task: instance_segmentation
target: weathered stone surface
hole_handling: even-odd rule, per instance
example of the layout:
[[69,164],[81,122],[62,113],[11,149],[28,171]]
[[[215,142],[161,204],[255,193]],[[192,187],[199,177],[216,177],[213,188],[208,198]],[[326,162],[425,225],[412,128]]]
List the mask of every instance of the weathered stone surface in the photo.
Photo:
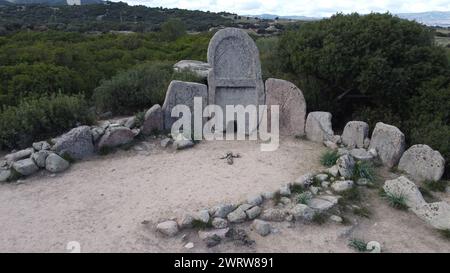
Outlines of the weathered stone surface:
[[51,146],[47,141],[41,141],[37,142],[34,142],[32,145],[33,149],[37,151],[44,150],[48,150],[52,147]]
[[338,176],[339,172],[339,169],[337,165],[335,165],[331,167],[326,170],[326,172],[330,174],[330,175],[335,177]]
[[[245,107],[249,105],[263,105],[265,98],[264,85],[262,80],[260,63],[258,50],[253,40],[245,31],[235,28],[225,28],[215,33],[209,44],[208,51],[208,62],[212,68],[208,76],[208,84],[209,92],[208,96],[209,104],[214,104],[219,106],[225,111],[225,105],[242,105]],[[253,132],[256,128],[256,123],[254,127],[249,128],[249,121],[246,119],[245,128],[246,133]],[[233,124],[224,124],[223,129],[229,129]]]
[[194,219],[200,221],[204,223],[208,223],[210,219],[209,211],[205,209],[203,210],[201,210],[194,214],[193,217]]
[[163,116],[164,120],[164,128],[170,131],[173,124],[180,117],[172,117],[172,109],[177,105],[183,105],[188,106],[190,110],[192,115],[191,125],[191,129],[195,128],[194,127],[194,97],[200,97],[201,99],[203,108],[207,106],[208,91],[206,85],[197,83],[190,82],[176,81],[172,81],[169,86],[166,95],[164,103],[162,107]]
[[122,126],[117,126],[115,127],[111,127],[107,129],[105,133],[101,138],[98,144],[99,149],[100,148],[109,147],[115,147],[126,144],[130,142],[134,139],[135,135],[135,133],[130,129],[126,127]]
[[172,145],[173,145],[174,148],[178,150],[181,150],[193,147],[195,145],[193,141],[189,139],[177,139],[179,140],[175,140]]
[[279,105],[279,131],[280,135],[295,136],[301,136],[305,134],[306,103],[302,91],[292,83],[284,80],[270,78],[265,81],[266,99],[266,104],[268,107],[268,129],[271,125],[270,105]]
[[201,78],[206,79],[208,76],[210,69],[211,71],[211,67],[208,63],[200,62],[202,61],[190,60],[182,60],[178,62],[173,66],[175,72],[186,72],[184,71],[190,72],[196,75]]
[[326,174],[318,174],[315,176],[315,180],[316,179],[321,182],[326,180],[328,179],[328,175]]
[[27,176],[32,174],[39,170],[38,166],[37,166],[31,158],[27,158],[15,162],[12,164],[12,168],[13,168],[19,173],[22,175]]
[[343,221],[342,217],[335,215],[331,215],[330,218],[330,220],[338,223],[342,223]]
[[352,180],[346,180],[342,181],[338,181],[334,182],[331,184],[331,188],[336,192],[342,192],[348,190],[352,188],[354,183],[353,182]]
[[421,207],[426,204],[425,200],[424,200],[422,195],[417,186],[411,181],[402,175],[400,178],[385,181],[383,188],[386,193],[391,194],[395,196],[404,196],[406,204],[409,208],[414,209]]
[[239,223],[244,222],[247,216],[246,212],[243,210],[239,208],[235,210],[227,215],[227,218],[229,222],[234,223]]
[[136,121],[136,117],[134,116],[132,117],[131,117],[127,119],[126,120],[123,126],[127,127],[128,128],[133,129],[135,127]]
[[193,220],[194,222],[194,217],[192,215],[188,214],[184,214],[178,221],[178,225],[180,229],[191,228],[192,226]]
[[312,141],[321,143],[325,141],[330,140],[334,137],[334,133],[332,127],[331,121],[332,117],[331,113],[327,112],[310,112],[307,117],[305,130],[307,139]]
[[352,156],[346,155],[342,155],[336,162],[338,169],[341,176],[347,178],[351,178],[353,175],[354,168],[355,162]]
[[369,130],[369,127],[367,123],[362,121],[351,121],[346,124],[342,136],[342,141],[345,146],[352,148],[363,148],[364,146],[364,142],[365,138],[367,138]]
[[40,150],[37,152],[33,153],[31,157],[35,162],[37,166],[41,168],[45,168],[46,162],[46,160],[48,156],[51,152],[47,150]]
[[356,148],[358,149],[354,149],[350,150],[350,154],[354,159],[362,161],[368,161],[373,159],[374,157],[373,155],[366,150],[362,148]]
[[163,111],[162,110],[161,105],[158,104],[154,105],[145,113],[144,120],[142,125],[141,130],[144,135],[149,135],[154,133],[163,131],[164,127]]
[[253,221],[252,226],[255,232],[262,236],[266,236],[270,233],[271,229],[271,225],[267,222],[262,220],[257,219]]
[[245,211],[247,215],[248,218],[250,219],[254,219],[259,216],[261,212],[261,208],[259,206],[255,206]]
[[381,122],[378,122],[375,127],[374,131],[373,131],[369,149],[375,149],[383,164],[388,167],[392,167],[397,164],[404,151],[405,147],[405,137],[403,133],[397,128],[391,125],[385,124]]
[[91,127],[91,131],[92,139],[94,143],[97,142],[104,133],[106,129],[109,125],[108,123],[108,126],[104,127],[100,126],[95,126]]
[[226,220],[222,218],[217,217],[212,220],[212,226],[217,229],[222,229],[228,227],[228,223],[227,220]]
[[294,182],[294,184],[299,186],[306,187],[307,187],[313,183],[313,179],[314,175],[311,173],[307,173],[297,178]]
[[286,213],[284,210],[272,208],[270,208],[265,210],[264,210],[260,216],[261,219],[264,220],[269,221],[280,222],[284,221],[285,217],[286,217]]
[[212,209],[212,215],[215,217],[224,218],[231,212],[236,209],[236,205],[232,204],[219,204]]
[[218,229],[206,231],[200,230],[198,233],[200,239],[204,240],[208,238],[211,238],[216,236],[221,239],[225,239],[229,230],[229,228],[221,228],[223,229]]
[[284,184],[286,185],[281,186],[279,192],[281,196],[289,196],[291,195],[291,191],[289,186],[288,184]]
[[290,214],[298,221],[301,220],[305,220],[310,221],[314,217],[315,211],[311,208],[304,204],[297,204],[290,210]]
[[333,150],[337,150],[339,148],[337,144],[329,140],[323,142],[324,146]]
[[265,198],[263,199],[269,200],[274,198],[275,194],[275,193],[271,191],[267,191],[267,192],[262,193],[262,196]]
[[34,152],[33,148],[27,148],[29,149],[25,149],[12,153],[8,154],[4,157],[7,163],[10,164],[21,159],[27,158],[28,157]]
[[334,196],[320,196],[312,199],[308,202],[308,206],[313,209],[319,212],[323,212],[330,209],[338,203],[338,198]]
[[167,236],[172,237],[170,236],[175,236],[178,232],[178,226],[176,222],[174,221],[164,221],[166,222],[159,223],[156,228],[157,230],[158,231]]
[[55,139],[54,140],[55,143],[52,149],[58,154],[61,155],[67,154],[74,159],[82,159],[93,154],[94,150],[94,146],[93,141],[92,134],[89,126],[81,126],[75,128]]
[[249,209],[253,207],[254,206],[246,203],[242,204],[237,208],[243,211],[247,211]]
[[258,194],[259,195],[252,195],[247,198],[247,203],[251,205],[256,206],[260,205],[263,201],[263,200],[262,196]]
[[58,155],[54,153],[52,153],[48,155],[45,161],[45,166],[46,170],[51,171],[49,172],[56,173],[61,172],[69,168],[70,163]]
[[413,212],[420,218],[432,226],[437,229],[444,230],[450,230],[450,205],[445,202],[437,202],[425,204],[419,208],[413,209]]
[[8,169],[0,169],[0,182],[5,182],[9,180],[7,179],[9,179],[11,175],[11,171]]
[[440,180],[444,172],[445,164],[445,160],[439,152],[434,150],[427,145],[417,144],[419,145],[414,145],[404,152],[399,162],[398,169],[404,171],[410,175],[416,180],[429,180],[436,181]]

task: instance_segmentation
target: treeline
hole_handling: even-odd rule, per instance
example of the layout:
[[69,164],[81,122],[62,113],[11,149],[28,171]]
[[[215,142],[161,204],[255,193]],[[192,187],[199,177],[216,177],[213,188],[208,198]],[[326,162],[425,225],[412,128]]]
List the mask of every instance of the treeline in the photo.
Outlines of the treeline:
[[348,120],[360,120],[367,121],[373,129],[376,122],[381,121],[397,126],[404,132],[410,145],[419,143],[427,144],[441,152],[446,159],[447,165],[447,175],[450,168],[450,59],[446,48],[435,45],[433,30],[415,22],[404,20],[388,14],[371,14],[363,16],[356,14],[346,15],[338,14],[328,19],[307,23],[297,28],[292,28],[284,33],[279,40],[275,38],[259,41],[264,72],[265,76],[286,78],[296,83],[304,92],[308,106],[308,111],[328,111],[332,113],[336,129],[342,129]]
[[121,31],[148,32],[160,30],[162,24],[170,19],[176,19],[181,20],[187,30],[196,31],[205,31],[212,27],[222,25],[229,26],[233,24],[233,20],[225,17],[218,13],[195,11],[180,9],[152,8],[144,6],[130,6],[125,3],[106,2],[105,4],[96,4],[76,6],[21,5],[14,5],[0,6],[0,35],[23,29],[40,30],[45,30],[49,29],[53,30],[83,32],[92,31],[98,31],[107,32],[112,30]]

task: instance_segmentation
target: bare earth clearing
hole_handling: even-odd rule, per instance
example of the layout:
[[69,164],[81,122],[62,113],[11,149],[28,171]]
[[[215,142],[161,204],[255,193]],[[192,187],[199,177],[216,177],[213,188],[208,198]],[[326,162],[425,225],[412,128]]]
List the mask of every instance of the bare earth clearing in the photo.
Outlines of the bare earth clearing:
[[[319,157],[324,148],[320,144],[294,139],[284,139],[276,152],[261,152],[259,143],[247,141],[230,141],[203,142],[192,149],[175,152],[159,148],[159,140],[144,142],[127,151],[121,151],[105,156],[99,156],[72,165],[68,171],[53,177],[44,171],[16,184],[0,184],[0,252],[65,252],[67,241],[80,241],[82,252],[227,252],[348,252],[352,250],[347,247],[348,239],[354,237],[380,241],[384,251],[401,252],[450,252],[450,242],[442,239],[437,232],[430,228],[411,213],[394,210],[386,205],[377,195],[375,191],[369,192],[368,202],[374,214],[370,219],[354,218],[356,225],[342,225],[329,222],[321,226],[307,224],[272,223],[279,231],[264,238],[249,230],[248,224],[239,225],[249,232],[250,238],[257,242],[253,247],[238,246],[230,242],[208,249],[198,238],[194,231],[181,232],[178,236],[169,239],[155,232],[154,226],[160,220],[181,216],[186,211],[195,211],[202,208],[208,208],[221,202],[239,202],[250,194],[276,190],[282,184],[293,180],[304,173],[321,169]],[[229,165],[218,157],[229,151],[242,154],[233,165]],[[195,246],[191,251],[184,248],[183,234],[187,234],[188,241],[194,242]],[[145,219],[149,224],[141,224]]]

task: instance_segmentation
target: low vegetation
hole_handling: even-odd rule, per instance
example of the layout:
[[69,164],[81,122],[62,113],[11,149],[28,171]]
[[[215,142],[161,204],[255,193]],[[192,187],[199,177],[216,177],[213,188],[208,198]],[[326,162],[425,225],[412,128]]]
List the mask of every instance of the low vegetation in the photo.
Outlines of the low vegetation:
[[391,193],[386,193],[384,196],[390,206],[397,209],[402,210],[407,210],[408,208],[407,204],[406,203],[406,197],[403,195],[399,195]]
[[320,162],[323,166],[330,167],[336,164],[336,162],[339,157],[339,155],[337,151],[335,150],[327,150],[322,154],[320,158]]
[[438,181],[425,181],[424,184],[426,188],[427,189],[431,191],[438,192],[445,192],[448,185],[449,185],[448,181],[442,180]]
[[367,250],[367,242],[364,241],[364,240],[356,238],[351,238],[349,241],[348,245],[349,247],[354,249],[359,252],[366,252]]
[[374,182],[376,178],[376,174],[375,169],[373,165],[370,161],[357,161],[355,164],[353,177],[354,181],[356,181],[361,178],[367,179],[368,181],[373,182]]

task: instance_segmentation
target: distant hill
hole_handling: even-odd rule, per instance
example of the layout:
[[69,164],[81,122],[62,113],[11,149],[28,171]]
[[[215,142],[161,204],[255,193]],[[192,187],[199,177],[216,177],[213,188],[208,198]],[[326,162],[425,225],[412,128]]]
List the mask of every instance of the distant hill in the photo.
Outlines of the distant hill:
[[256,17],[262,19],[266,19],[273,20],[276,18],[284,19],[288,20],[292,20],[311,21],[320,20],[321,18],[316,17],[298,16],[282,16],[271,14],[262,14],[258,15],[242,15],[245,17]]
[[[80,1],[82,5],[59,5],[36,4],[24,5],[19,8],[15,5],[0,6],[0,33],[9,32],[22,29],[33,29],[42,30],[49,29],[86,32],[91,31],[100,31],[105,32],[110,30],[143,32],[150,31],[157,31],[160,27],[162,23],[170,19],[178,19],[182,21],[187,30],[196,31],[205,31],[212,27],[233,25],[233,20],[229,18],[225,18],[224,13],[218,13],[178,9],[156,8],[152,8],[144,6],[131,6],[122,2],[103,2],[100,4],[83,5],[88,0],[68,0],[71,2],[76,1]],[[13,0],[16,2],[30,2],[39,0]],[[60,0],[46,0],[55,4]]]
[[0,0],[3,1],[7,1],[14,4],[19,4],[23,5],[30,4],[36,4],[55,5],[77,5],[94,4],[98,4],[104,2],[101,0]]
[[429,11],[431,12],[413,13],[401,13],[396,15],[402,18],[410,20],[414,20],[429,26],[433,26],[450,27],[450,11]]

